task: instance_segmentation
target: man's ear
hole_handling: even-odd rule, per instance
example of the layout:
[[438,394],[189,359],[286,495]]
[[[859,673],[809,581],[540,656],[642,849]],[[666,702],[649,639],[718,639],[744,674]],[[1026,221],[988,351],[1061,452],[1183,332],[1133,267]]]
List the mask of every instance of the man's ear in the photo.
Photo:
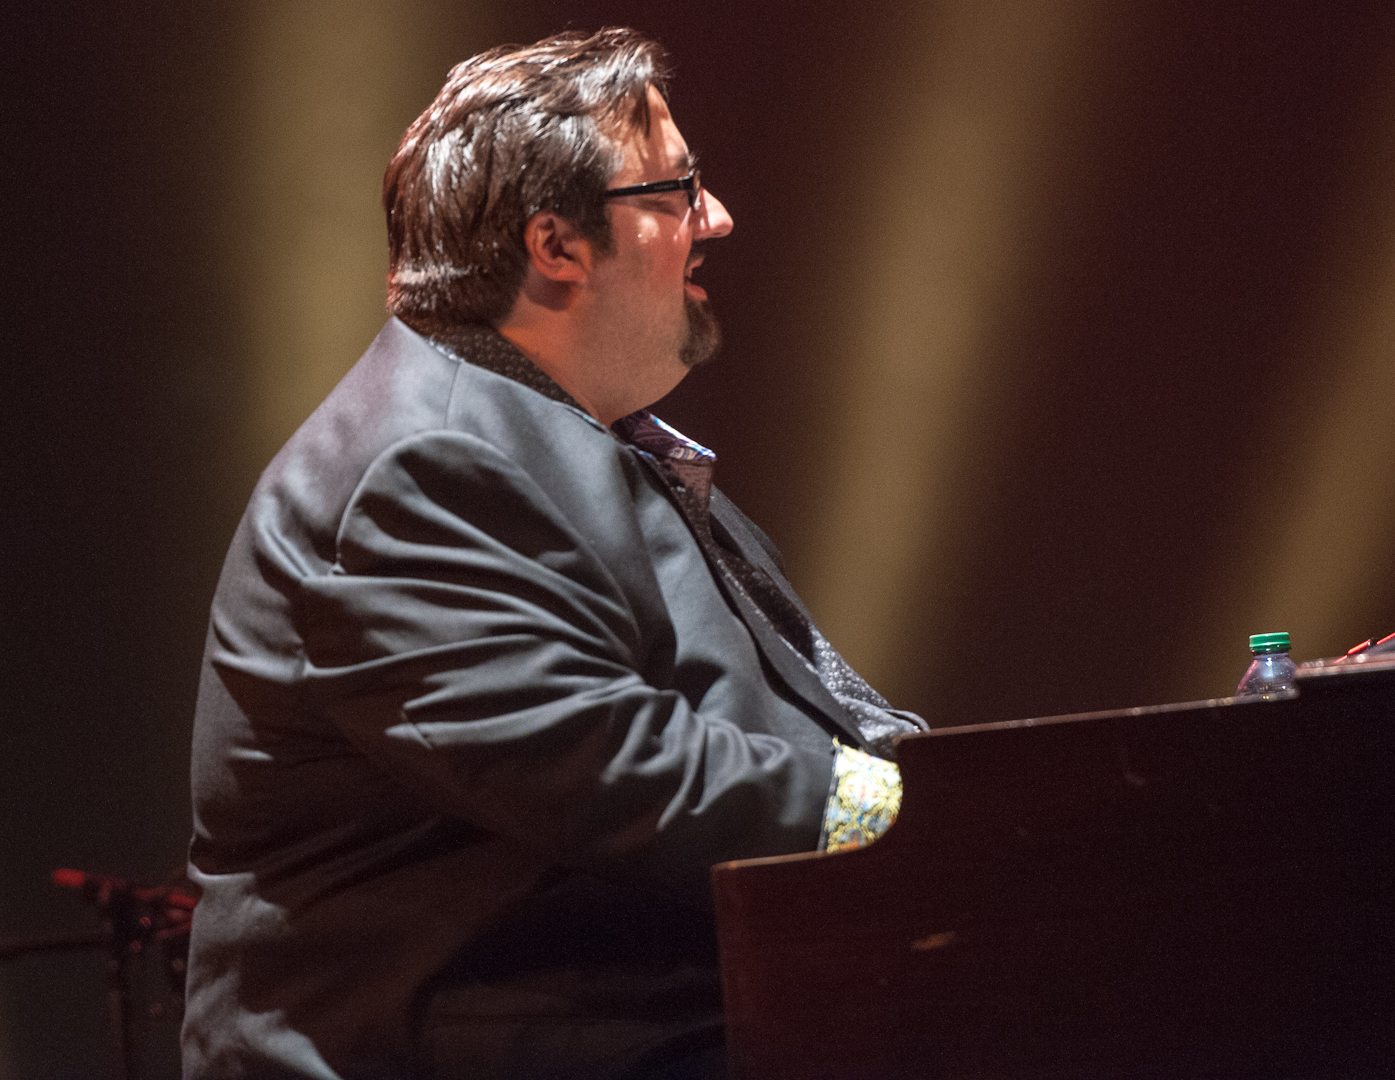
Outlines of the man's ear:
[[531,266],[546,279],[560,283],[582,283],[590,275],[594,261],[594,254],[590,242],[569,222],[555,213],[541,212],[532,217],[525,227],[524,242]]

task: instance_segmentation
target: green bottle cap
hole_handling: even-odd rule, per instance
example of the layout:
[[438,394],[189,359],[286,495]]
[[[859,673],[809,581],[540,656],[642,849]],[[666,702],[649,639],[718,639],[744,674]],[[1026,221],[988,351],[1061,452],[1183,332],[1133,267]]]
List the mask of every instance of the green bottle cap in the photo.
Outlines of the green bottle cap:
[[1251,635],[1249,639],[1250,650],[1255,653],[1268,653],[1287,652],[1290,648],[1290,636],[1286,631]]

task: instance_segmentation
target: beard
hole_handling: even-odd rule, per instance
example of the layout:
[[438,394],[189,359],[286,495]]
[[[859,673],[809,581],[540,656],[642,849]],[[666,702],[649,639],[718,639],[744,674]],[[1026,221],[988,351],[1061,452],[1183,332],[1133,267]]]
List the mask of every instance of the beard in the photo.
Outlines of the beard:
[[722,338],[720,327],[707,301],[697,301],[685,295],[686,335],[679,351],[679,360],[686,368],[691,369],[711,359],[719,350]]

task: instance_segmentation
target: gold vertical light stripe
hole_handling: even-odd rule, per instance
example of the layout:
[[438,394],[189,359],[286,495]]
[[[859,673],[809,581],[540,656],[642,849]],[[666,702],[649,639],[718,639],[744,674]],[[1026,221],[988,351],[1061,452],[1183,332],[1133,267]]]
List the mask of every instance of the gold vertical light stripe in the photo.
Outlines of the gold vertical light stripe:
[[1228,578],[1214,593],[1228,601],[1215,606],[1212,625],[1196,636],[1204,644],[1185,666],[1197,674],[1189,682],[1217,695],[1228,693],[1246,665],[1245,634],[1288,630],[1297,660],[1337,655],[1368,635],[1395,632],[1395,611],[1375,609],[1380,589],[1389,597],[1390,553],[1395,547],[1395,388],[1395,247],[1392,243],[1386,271],[1362,324],[1352,328],[1347,342],[1334,341],[1326,360],[1315,359],[1304,386],[1320,417],[1311,438],[1278,450],[1254,477],[1254,498],[1271,504],[1252,508],[1251,518],[1265,523],[1246,530],[1257,542],[1229,553]]
[[948,0],[919,9],[916,23],[905,28],[907,49],[877,99],[884,124],[866,135],[867,197],[876,214],[851,246],[867,253],[848,291],[850,336],[833,398],[846,404],[826,457],[837,465],[822,518],[805,529],[814,539],[799,568],[813,608],[833,640],[873,683],[896,695],[901,664],[925,653],[925,642],[906,643],[911,602],[932,604],[952,570],[922,593],[917,568],[942,553],[954,523],[946,512],[947,483],[975,452],[971,402],[990,391],[995,374],[985,363],[1008,310],[1023,258],[1021,237],[1040,201],[1042,174],[1063,150],[1041,134],[1076,84],[1099,4],[1091,0]]
[[[1279,532],[1258,580],[1265,583],[1253,622],[1256,628],[1295,620],[1299,637],[1326,653],[1337,652],[1368,632],[1395,631],[1395,611],[1373,612],[1369,590],[1384,585],[1393,569],[1387,559],[1395,543],[1395,233],[1392,229],[1384,270],[1364,317],[1335,351],[1344,359],[1334,375],[1324,375],[1320,361],[1313,363],[1312,387],[1327,399],[1314,437],[1291,471],[1277,461],[1278,494],[1292,505],[1292,514]],[[1385,208],[1387,220],[1395,220],[1395,204]],[[1386,622],[1372,626],[1363,620],[1383,617]],[[1293,484],[1284,484],[1285,472]]]
[[1395,118],[1395,70],[1391,70],[1369,116],[1349,196],[1338,203],[1344,214],[1329,228],[1329,254],[1316,268],[1308,326],[1294,340],[1303,357],[1301,382],[1286,388],[1283,404],[1273,410],[1263,445],[1273,448],[1256,467],[1248,497],[1240,508],[1245,547],[1233,550],[1217,572],[1210,624],[1199,628],[1183,667],[1197,673],[1191,681],[1215,694],[1228,693],[1244,670],[1246,634],[1288,630],[1297,660],[1337,655],[1369,635],[1395,632],[1395,612],[1380,606],[1391,595],[1389,553],[1395,549],[1395,340]]
[[493,4],[449,5],[442,0],[400,5],[383,0],[302,0],[292,4],[263,0],[246,8],[243,38],[246,60],[230,110],[236,138],[233,255],[243,327],[252,361],[246,434],[248,452],[264,463],[351,366],[384,322],[386,236],[380,201],[382,172],[405,127],[430,101],[452,63],[466,57],[476,41],[487,41],[493,24]]

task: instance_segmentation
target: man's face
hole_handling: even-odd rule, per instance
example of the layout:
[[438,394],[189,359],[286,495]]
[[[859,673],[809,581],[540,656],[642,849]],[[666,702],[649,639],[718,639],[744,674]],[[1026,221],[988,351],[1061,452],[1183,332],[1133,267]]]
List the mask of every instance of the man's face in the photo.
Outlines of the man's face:
[[[627,366],[637,365],[657,375],[666,368],[674,386],[691,367],[709,358],[720,344],[720,333],[703,288],[690,279],[702,260],[701,242],[729,234],[734,223],[718,199],[705,190],[696,207],[690,207],[686,191],[612,199],[610,207],[615,254],[598,262],[594,275],[599,315],[604,320],[606,340]],[[611,181],[611,188],[682,177],[692,169],[692,156],[662,97],[650,87],[651,124],[648,134],[636,129],[624,143],[624,165]]]

